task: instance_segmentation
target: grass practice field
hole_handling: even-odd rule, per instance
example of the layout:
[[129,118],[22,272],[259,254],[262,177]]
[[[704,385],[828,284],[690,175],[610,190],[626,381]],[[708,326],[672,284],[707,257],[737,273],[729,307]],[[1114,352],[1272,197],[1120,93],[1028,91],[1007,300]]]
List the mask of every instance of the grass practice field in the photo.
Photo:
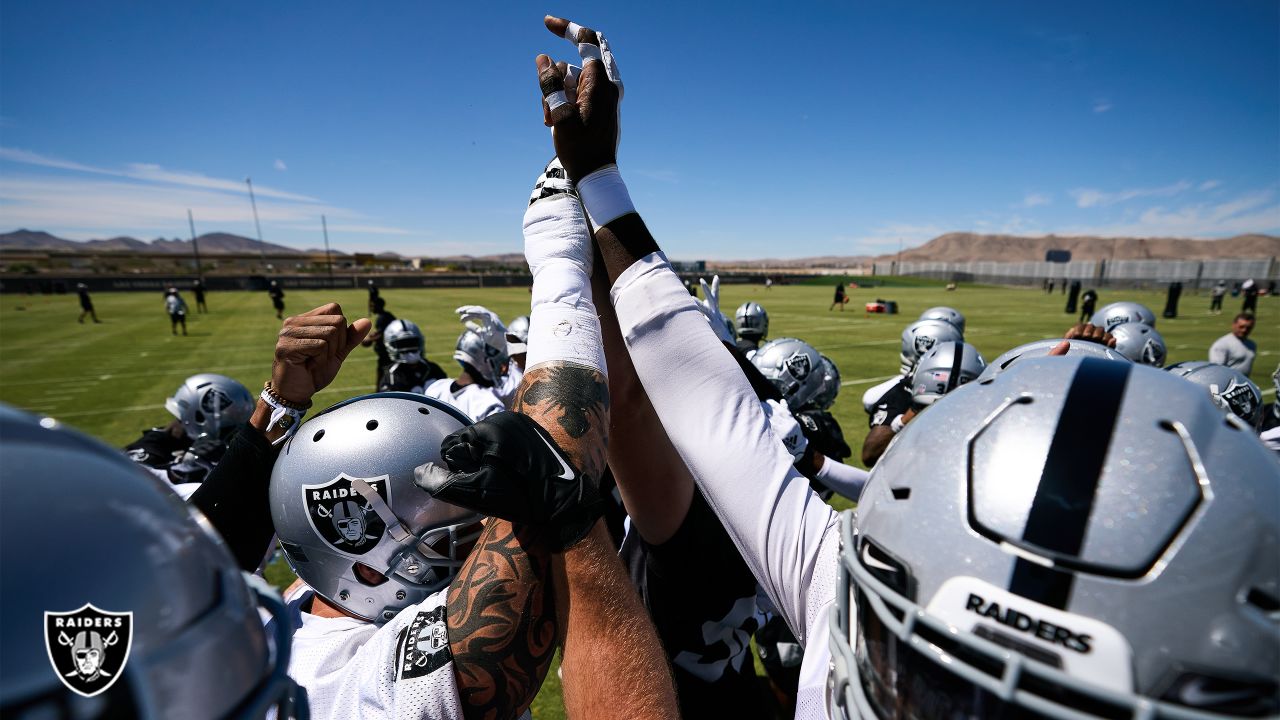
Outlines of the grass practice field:
[[[278,325],[266,293],[230,292],[208,294],[209,313],[188,316],[189,337],[172,336],[159,293],[100,293],[93,297],[102,324],[76,324],[79,308],[76,296],[0,296],[0,401],[54,417],[118,447],[133,441],[147,427],[167,424],[169,417],[162,405],[187,376],[201,372],[223,373],[240,381],[255,393],[269,376]],[[721,306],[729,315],[744,300],[760,301],[770,315],[769,337],[795,336],[810,342],[838,365],[844,386],[833,410],[858,461],[867,423],[860,399],[866,388],[897,373],[901,329],[928,307],[947,304],[967,315],[967,338],[989,361],[1011,347],[1037,339],[1060,336],[1075,320],[1063,312],[1065,296],[1032,289],[965,287],[949,293],[939,284],[907,281],[898,286],[850,290],[851,299],[843,311],[829,310],[834,284],[778,286],[723,285]],[[452,373],[457,367],[449,358],[461,327],[453,310],[463,304],[484,304],[506,320],[529,311],[526,288],[383,290],[389,311],[424,328],[427,356]],[[1178,319],[1159,319],[1157,327],[1169,346],[1169,363],[1206,358],[1209,345],[1228,330],[1240,300],[1228,296],[1222,316],[1208,315],[1208,294],[1183,296]],[[1280,357],[1280,300],[1266,296],[1259,301],[1260,318],[1253,335],[1260,349],[1252,378],[1273,399],[1270,377]],[[334,383],[316,398],[318,408],[375,389],[373,351],[359,347],[351,356]],[[363,290],[288,290],[285,312],[297,314],[329,301],[339,301],[350,319],[364,314],[368,294]],[[562,718],[558,680],[552,671],[533,709],[538,718]],[[1159,314],[1164,305],[1164,293],[1101,290],[1098,307],[1120,300],[1140,301]],[[897,301],[901,314],[865,316],[862,304],[878,297]],[[289,571],[276,567],[268,576],[279,582]]]

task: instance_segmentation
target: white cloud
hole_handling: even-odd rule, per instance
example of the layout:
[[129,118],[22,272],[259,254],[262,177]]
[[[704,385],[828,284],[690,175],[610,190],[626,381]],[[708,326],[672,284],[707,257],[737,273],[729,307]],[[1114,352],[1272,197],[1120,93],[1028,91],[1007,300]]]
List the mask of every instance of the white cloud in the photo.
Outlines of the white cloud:
[[1042,193],[1029,193],[1023,199],[1022,206],[1027,208],[1051,204],[1052,200],[1050,195]]
[[1081,208],[1104,207],[1141,197],[1162,197],[1173,196],[1189,190],[1192,186],[1190,182],[1184,180],[1167,186],[1152,188],[1131,188],[1112,193],[1090,188],[1080,188],[1071,190],[1069,194],[1075,198],[1077,206]]
[[[127,164],[123,170],[112,170],[47,156],[21,149],[0,147],[0,160],[22,164],[133,179],[148,182],[185,186],[235,193],[248,193],[244,181],[214,178],[195,172],[167,170],[157,164],[143,163]],[[316,198],[255,185],[254,191],[257,196],[312,203],[319,202]]]
[[1108,236],[1218,237],[1257,232],[1280,232],[1280,202],[1275,202],[1273,190],[1264,190],[1247,194],[1226,202],[1214,204],[1202,203],[1172,208],[1157,206],[1144,210],[1133,219],[1111,224],[1074,226],[1061,229],[1062,234],[1084,234]]
[[1092,105],[1092,111],[1096,114],[1106,113],[1114,107],[1109,100],[1103,99],[1096,99]]
[[1218,187],[1222,185],[1222,181],[1215,179],[1207,180],[1200,184],[1198,188],[1199,191],[1207,191]]
[[274,168],[278,171],[287,171],[287,166],[285,162],[281,159],[276,159],[273,164]]

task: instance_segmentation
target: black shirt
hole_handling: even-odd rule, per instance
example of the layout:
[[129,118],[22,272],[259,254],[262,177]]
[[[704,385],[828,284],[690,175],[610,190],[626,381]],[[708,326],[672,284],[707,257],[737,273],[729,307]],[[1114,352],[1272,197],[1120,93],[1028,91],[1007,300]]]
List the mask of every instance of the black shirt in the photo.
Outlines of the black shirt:
[[92,307],[91,300],[87,289],[79,289],[78,292],[80,303],[83,309],[88,309]]
[[226,441],[219,437],[208,436],[192,441],[184,434],[176,438],[164,428],[153,428],[144,432],[142,436],[126,447],[125,452],[133,461],[150,468],[164,471],[173,484],[196,482],[203,482],[221,459],[227,447]]
[[810,447],[828,458],[842,462],[853,454],[845,439],[839,423],[829,412],[822,410],[804,410],[794,415]]
[[757,627],[756,580],[699,491],[695,489],[689,511],[677,532],[661,545],[648,545],[634,529],[627,535],[620,553],[650,615],[670,661],[683,718],[768,718],[767,703],[759,694],[749,642]]
[[387,369],[378,385],[378,392],[396,391],[421,393],[427,384],[432,381],[447,378],[446,374],[439,365],[424,358],[422,362],[409,364],[398,362],[394,363]]
[[888,425],[896,418],[909,410],[912,406],[912,397],[909,378],[904,377],[902,381],[885,392],[876,402],[872,410],[869,421],[869,427],[873,428]]

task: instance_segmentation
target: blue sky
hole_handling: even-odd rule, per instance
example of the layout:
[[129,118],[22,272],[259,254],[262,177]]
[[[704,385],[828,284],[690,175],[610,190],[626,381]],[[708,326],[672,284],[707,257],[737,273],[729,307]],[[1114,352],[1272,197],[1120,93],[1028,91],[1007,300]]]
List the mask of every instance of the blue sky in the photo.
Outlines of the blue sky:
[[718,259],[886,253],[948,231],[1212,237],[1280,229],[1280,2],[1043,2],[586,3],[127,2],[43,0],[0,4],[0,232],[26,226],[72,238],[186,236],[186,209],[195,213],[197,230],[255,234],[243,178],[254,178],[265,240],[298,247],[321,247],[320,214],[327,214],[334,247],[431,255],[519,251],[521,214],[533,180],[553,151],[541,118],[533,57],[539,52],[571,60],[575,49],[542,29],[544,11],[604,29],[616,51],[626,87],[620,167],[648,224],[673,257]]

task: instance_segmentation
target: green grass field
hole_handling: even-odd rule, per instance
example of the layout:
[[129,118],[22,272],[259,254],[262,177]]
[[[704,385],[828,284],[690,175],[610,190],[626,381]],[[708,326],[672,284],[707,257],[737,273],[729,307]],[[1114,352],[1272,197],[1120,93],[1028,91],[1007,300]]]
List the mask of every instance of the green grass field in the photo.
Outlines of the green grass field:
[[[213,371],[234,377],[255,392],[269,376],[278,322],[265,293],[210,293],[210,313],[189,316],[189,337],[172,337],[160,294],[100,293],[93,298],[103,324],[76,324],[79,309],[76,296],[0,296],[0,401],[54,417],[119,447],[134,440],[143,429],[169,421],[163,403],[188,375]],[[860,401],[865,388],[898,372],[899,336],[903,327],[931,305],[951,305],[967,315],[967,338],[989,360],[1011,347],[1037,339],[1059,336],[1074,320],[1063,312],[1065,296],[1032,289],[965,287],[949,293],[938,284],[920,280],[897,287],[851,290],[851,301],[843,311],[829,311],[832,285],[777,286],[768,291],[757,285],[724,285],[721,303],[728,313],[748,299],[762,303],[770,315],[770,337],[794,336],[807,340],[839,365],[844,387],[833,410],[858,458],[867,423]],[[427,355],[450,371],[456,366],[448,359],[461,328],[452,309],[463,304],[483,304],[508,319],[528,311],[528,289],[479,289],[388,290],[383,293],[393,314],[417,322],[426,334]],[[1227,298],[1227,313],[1211,317],[1206,296],[1184,295],[1179,319],[1159,319],[1158,328],[1169,346],[1169,362],[1206,358],[1208,346],[1228,329],[1239,299]],[[1280,351],[1280,299],[1260,298],[1260,320],[1253,336],[1261,350],[1252,378],[1272,397],[1270,378]],[[316,399],[320,407],[374,389],[374,356],[363,347],[354,352],[333,384]],[[336,299],[352,317],[363,313],[367,296],[363,290],[288,292],[286,310],[294,314]],[[533,708],[538,718],[561,718],[558,680],[553,672]],[[1102,290],[1098,307],[1119,299],[1136,300],[1159,312],[1164,306],[1163,293]],[[898,301],[901,315],[867,317],[860,308],[875,296]],[[271,579],[281,581],[288,568],[273,568]]]

